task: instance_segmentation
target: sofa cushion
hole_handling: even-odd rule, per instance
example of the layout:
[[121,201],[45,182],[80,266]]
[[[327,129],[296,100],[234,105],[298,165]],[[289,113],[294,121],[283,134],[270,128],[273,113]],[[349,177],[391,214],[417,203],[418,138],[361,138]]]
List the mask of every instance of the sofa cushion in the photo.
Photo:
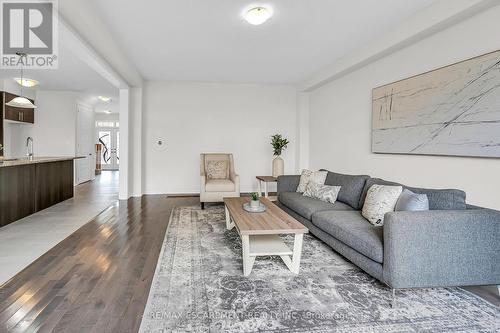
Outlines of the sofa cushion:
[[383,263],[383,227],[375,226],[371,224],[363,217],[359,211],[324,211],[313,214],[312,219],[312,223],[317,227],[330,235],[345,244],[367,257],[379,263]]
[[404,187],[407,189],[415,193],[420,194],[426,194],[429,201],[429,210],[463,210],[467,209],[466,198],[466,194],[464,191],[456,189],[431,189],[408,187]]
[[206,192],[234,192],[235,190],[235,183],[228,179],[207,179],[205,188]]
[[363,205],[359,206],[360,198],[364,188],[366,180],[370,178],[369,176],[365,175],[348,175],[331,172],[329,171],[326,178],[325,185],[336,186],[342,186],[338,196],[337,200],[347,204],[356,209],[360,209]]
[[376,178],[369,178],[366,182],[361,198],[360,205],[362,208],[368,190],[373,184],[395,186],[403,186],[403,188],[418,194],[426,194],[429,201],[429,210],[460,210],[467,209],[466,200],[466,194],[464,191],[455,189],[432,189],[409,187],[398,183]]
[[278,199],[280,203],[293,210],[305,218],[310,220],[313,214],[317,212],[328,210],[352,210],[351,207],[343,203],[337,201],[333,204],[304,196],[300,193],[296,192],[281,192]]

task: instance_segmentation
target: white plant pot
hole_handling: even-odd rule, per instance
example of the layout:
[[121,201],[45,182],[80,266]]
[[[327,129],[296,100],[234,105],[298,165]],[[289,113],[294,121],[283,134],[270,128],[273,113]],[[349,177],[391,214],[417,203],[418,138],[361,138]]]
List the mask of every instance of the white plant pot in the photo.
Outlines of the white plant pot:
[[273,177],[277,177],[283,175],[284,175],[284,160],[279,156],[278,156],[273,159],[272,168],[272,173]]
[[260,206],[260,201],[258,200],[251,200],[250,203],[251,208],[259,208]]

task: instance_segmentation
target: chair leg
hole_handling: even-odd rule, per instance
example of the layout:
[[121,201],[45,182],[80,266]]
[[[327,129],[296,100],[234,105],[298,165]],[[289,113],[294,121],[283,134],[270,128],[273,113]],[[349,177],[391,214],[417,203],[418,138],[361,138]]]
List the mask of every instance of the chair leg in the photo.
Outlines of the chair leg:
[[201,209],[204,210],[205,208],[205,203],[203,202],[201,202]]

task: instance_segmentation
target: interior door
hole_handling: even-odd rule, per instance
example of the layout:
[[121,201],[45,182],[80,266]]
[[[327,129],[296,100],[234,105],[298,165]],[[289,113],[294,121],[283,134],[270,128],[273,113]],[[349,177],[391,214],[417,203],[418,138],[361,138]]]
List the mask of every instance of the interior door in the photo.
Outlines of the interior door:
[[93,112],[89,107],[78,104],[77,107],[77,125],[76,152],[77,156],[82,157],[82,158],[76,160],[75,167],[76,165],[75,180],[76,185],[92,180],[94,177],[94,168],[95,162],[94,158],[93,135]]
[[97,132],[98,132],[98,142],[102,145],[101,152],[101,164],[103,170],[119,170],[119,135],[120,133],[118,128],[99,128]]

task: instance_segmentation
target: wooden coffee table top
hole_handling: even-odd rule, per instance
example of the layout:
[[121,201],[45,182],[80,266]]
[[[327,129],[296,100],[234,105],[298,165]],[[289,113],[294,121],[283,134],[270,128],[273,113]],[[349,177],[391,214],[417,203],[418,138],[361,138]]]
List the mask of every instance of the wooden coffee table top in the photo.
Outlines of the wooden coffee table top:
[[308,229],[269,200],[265,198],[261,197],[260,200],[268,209],[262,213],[249,213],[243,209],[243,204],[252,200],[248,197],[240,197],[238,198],[224,198],[224,202],[233,220],[241,235],[261,235],[284,234],[301,234],[308,233]]

